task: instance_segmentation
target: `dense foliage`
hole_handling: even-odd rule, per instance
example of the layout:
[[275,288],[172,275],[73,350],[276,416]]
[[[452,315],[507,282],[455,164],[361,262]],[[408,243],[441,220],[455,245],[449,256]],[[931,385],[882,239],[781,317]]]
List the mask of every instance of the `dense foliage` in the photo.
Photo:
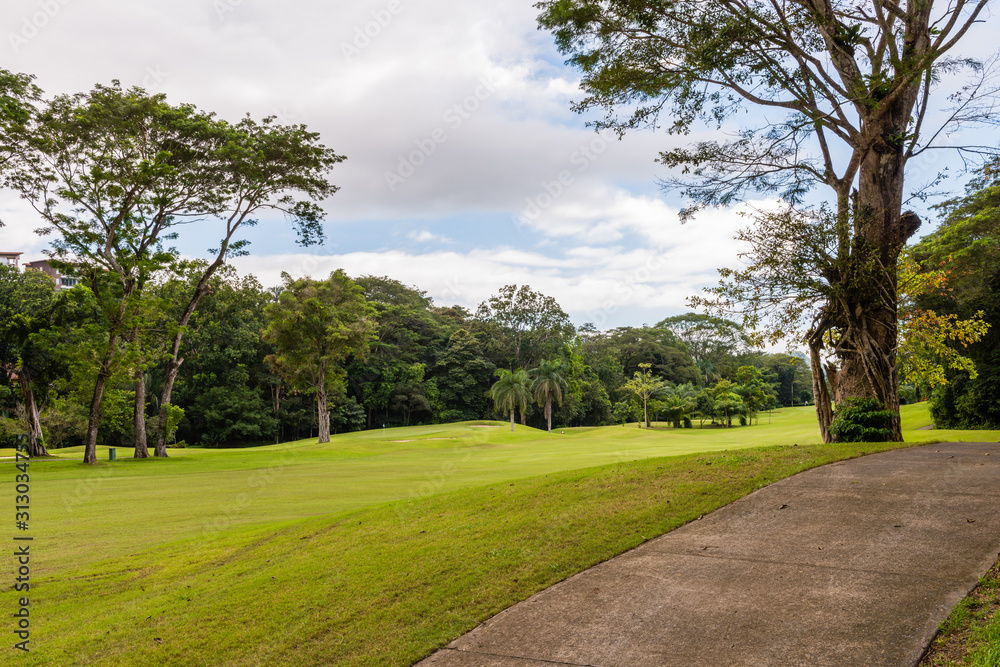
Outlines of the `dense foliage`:
[[947,288],[924,295],[918,302],[921,307],[946,316],[968,319],[979,316],[988,327],[984,335],[967,346],[952,344],[972,362],[974,368],[948,368],[943,382],[934,389],[931,409],[936,425],[942,428],[1000,428],[1000,325],[1000,183],[996,163],[992,163],[970,183],[964,196],[947,202],[940,207],[944,217],[938,229],[924,238],[914,249],[914,255],[927,266],[947,266],[949,274]]
[[[652,424],[663,421],[680,428],[697,418],[704,425],[732,423],[733,416],[772,405],[803,404],[809,400],[809,370],[802,356],[760,353],[733,344],[732,323],[713,324],[720,332],[718,341],[703,330],[699,332],[699,350],[712,349],[710,364],[699,366],[682,337],[668,326],[624,327],[602,332],[587,324],[577,330],[560,316],[556,335],[543,313],[525,313],[537,323],[521,329],[522,359],[535,366],[516,366],[517,350],[494,340],[498,325],[492,308],[487,320],[457,306],[439,307],[422,291],[385,276],[361,276],[353,280],[337,272],[338,289],[354,295],[356,313],[373,327],[366,353],[361,354],[364,327],[342,354],[324,353],[330,365],[323,376],[331,432],[487,418],[513,419],[545,429],[547,407],[553,428],[641,421],[644,409]],[[283,368],[282,346],[304,343],[311,315],[302,311],[322,281],[288,280],[281,286],[266,288],[252,276],[241,276],[227,266],[214,275],[182,338],[180,367],[173,396],[169,443],[191,446],[236,446],[316,436],[321,430],[317,383],[307,370]],[[108,334],[85,316],[52,320],[59,313],[93,302],[85,285],[57,292],[41,273],[9,273],[8,279],[0,282],[0,303],[17,299],[25,280],[54,304],[35,328],[49,330],[48,338],[35,339],[51,347],[53,360],[39,389],[40,421],[50,447],[81,445],[87,428],[87,376],[95,372],[94,360]],[[147,294],[168,312],[150,323],[143,340],[146,363],[141,385],[146,416],[152,419],[162,409],[157,400],[169,359],[171,309],[183,308],[176,295],[184,293],[199,267],[183,274],[158,274],[147,287]],[[127,369],[138,353],[136,345],[124,345],[121,360],[108,384],[99,443],[127,447],[135,438],[132,410],[139,382]],[[9,376],[0,383],[3,433],[23,433],[21,391]],[[497,295],[536,294],[535,307],[561,313],[558,304],[524,286],[506,286]],[[636,393],[630,379],[641,370],[657,391]],[[330,332],[317,318],[317,333]],[[507,389],[494,386],[506,376]],[[91,304],[91,317],[100,310]]]
[[872,399],[851,398],[838,406],[830,428],[836,435],[839,442],[879,442],[886,441],[891,434],[890,428],[893,417],[893,413],[883,407],[879,401]]

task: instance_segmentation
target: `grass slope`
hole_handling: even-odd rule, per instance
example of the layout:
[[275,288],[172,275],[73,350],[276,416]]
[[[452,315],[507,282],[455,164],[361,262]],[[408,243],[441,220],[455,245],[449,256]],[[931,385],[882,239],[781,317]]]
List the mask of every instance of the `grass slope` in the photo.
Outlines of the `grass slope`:
[[[194,665],[359,664],[408,664],[519,599],[776,480],[812,466],[891,446],[774,446],[818,441],[812,410],[802,407],[773,414],[772,423],[738,429],[640,430],[633,426],[575,429],[552,435],[485,422],[348,434],[322,446],[306,441],[248,450],[182,450],[167,460],[113,462],[87,468],[78,463],[79,452],[59,452],[67,460],[32,461],[32,654],[18,661],[24,664]],[[923,406],[907,406],[903,421],[909,440],[969,439],[970,432],[914,431],[928,422]],[[15,595],[4,582],[0,608],[15,609]],[[5,558],[0,581],[14,581],[12,561]],[[3,506],[13,508],[12,485],[3,485]],[[997,440],[997,432],[979,432],[978,439]]]

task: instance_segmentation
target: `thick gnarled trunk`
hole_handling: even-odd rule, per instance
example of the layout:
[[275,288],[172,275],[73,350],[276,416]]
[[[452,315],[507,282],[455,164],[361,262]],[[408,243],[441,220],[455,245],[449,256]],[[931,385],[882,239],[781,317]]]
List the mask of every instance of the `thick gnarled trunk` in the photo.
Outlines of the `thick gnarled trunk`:
[[[837,439],[830,431],[834,415],[831,403],[839,404],[848,398],[874,398],[895,415],[890,426],[892,440],[901,441],[896,353],[897,343],[897,283],[896,268],[899,252],[919,226],[919,218],[911,213],[901,214],[905,159],[901,142],[892,139],[898,127],[906,127],[906,120],[887,113],[882,120],[881,133],[860,165],[858,189],[854,197],[853,234],[849,257],[840,259],[839,290],[826,306],[809,338],[814,394],[821,432],[826,443]],[[819,353],[825,343],[827,331],[839,366],[823,370]]]

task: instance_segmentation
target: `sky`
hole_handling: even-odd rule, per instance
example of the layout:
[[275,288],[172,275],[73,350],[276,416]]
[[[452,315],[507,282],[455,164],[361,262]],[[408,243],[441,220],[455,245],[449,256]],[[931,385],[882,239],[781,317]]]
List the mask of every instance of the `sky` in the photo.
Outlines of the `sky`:
[[[705,128],[683,138],[642,130],[620,139],[595,133],[569,104],[582,98],[576,71],[564,65],[549,33],[538,30],[532,0],[360,0],[356,1],[174,0],[159,3],[116,0],[6,0],[0,20],[0,67],[32,74],[46,94],[79,92],[114,79],[167,95],[172,103],[191,103],[231,120],[276,115],[281,122],[305,124],[347,160],[333,169],[330,180],[342,189],[327,202],[326,245],[306,250],[295,245],[293,232],[282,218],[266,219],[248,233],[251,256],[233,260],[240,272],[255,274],[265,286],[279,284],[281,272],[322,277],[341,267],[351,275],[386,275],[426,291],[439,306],[457,304],[472,309],[507,283],[527,284],[557,300],[576,325],[591,322],[599,328],[648,324],[688,310],[685,299],[716,281],[716,269],[739,264],[734,233],[748,222],[739,213],[758,201],[727,210],[709,210],[683,226],[676,215],[685,202],[657,185],[671,173],[655,162],[658,152],[713,134]],[[0,194],[0,251],[24,250],[23,260],[41,259],[47,241],[32,232],[40,224],[29,207],[7,194]],[[995,46],[996,20],[991,16],[969,35],[964,53],[980,54]],[[212,238],[186,230],[177,245],[187,256],[207,256]],[[929,159],[914,170],[931,172],[939,164]]]

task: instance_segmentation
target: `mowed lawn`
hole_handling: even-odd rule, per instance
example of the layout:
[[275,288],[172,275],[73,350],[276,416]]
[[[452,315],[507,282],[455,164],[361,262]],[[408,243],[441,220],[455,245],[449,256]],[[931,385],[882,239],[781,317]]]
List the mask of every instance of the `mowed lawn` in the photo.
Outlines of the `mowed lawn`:
[[[784,476],[818,464],[881,449],[887,446],[815,446],[819,440],[812,408],[795,408],[762,415],[759,425],[726,429],[643,430],[635,426],[568,429],[551,434],[494,422],[393,429],[335,436],[329,445],[307,441],[243,450],[172,450],[167,460],[132,461],[127,450],[118,449],[119,461],[91,467],[79,464],[80,451],[60,450],[57,459],[31,462],[31,653],[24,657],[1,645],[0,654],[21,664],[166,664],[189,665],[408,664],[492,614],[542,588]],[[924,405],[903,407],[906,440],[1000,440],[1000,433],[916,430],[930,422]],[[13,558],[0,562],[0,609],[15,610]],[[15,462],[6,460],[0,507],[7,507],[13,537]]]

